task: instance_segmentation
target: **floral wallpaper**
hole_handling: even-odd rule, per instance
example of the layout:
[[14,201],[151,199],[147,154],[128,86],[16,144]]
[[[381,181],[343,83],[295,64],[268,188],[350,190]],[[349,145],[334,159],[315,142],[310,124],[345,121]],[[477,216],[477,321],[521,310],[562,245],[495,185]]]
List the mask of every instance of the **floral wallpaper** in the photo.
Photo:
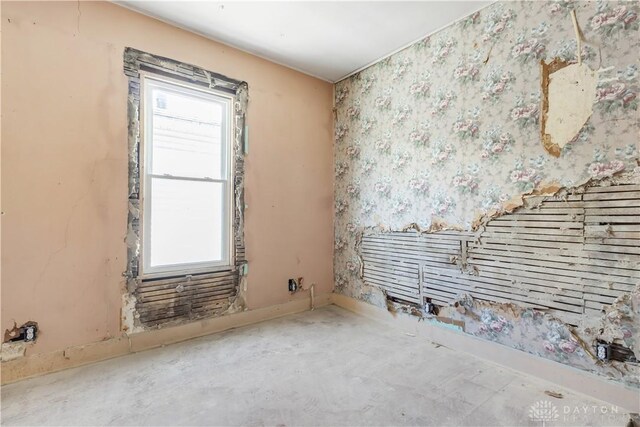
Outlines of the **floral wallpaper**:
[[[498,2],[337,84],[335,99],[337,111],[335,130],[335,268],[338,291],[356,278],[359,263],[354,244],[357,231],[366,227],[381,226],[398,230],[414,222],[426,230],[435,218],[467,229],[479,214],[500,207],[502,203],[545,183],[556,181],[563,186],[573,186],[635,166],[638,158],[638,93],[640,89],[638,55],[640,45],[637,2],[561,2]],[[588,43],[583,43],[582,58],[593,70],[600,70],[593,115],[572,142],[564,147],[559,159],[548,155],[541,145],[539,132],[540,76],[539,61],[558,57],[571,61],[576,61],[576,41],[569,11],[576,8],[579,23]]]
[[601,318],[595,319],[579,328],[571,328],[561,321],[539,311],[521,308],[511,304],[497,304],[474,300],[468,295],[462,296],[458,301],[458,307],[446,307],[441,315],[457,320],[464,321],[466,333],[512,347],[532,354],[603,375],[609,378],[621,381],[632,387],[640,388],[640,365],[613,361],[606,363],[598,362],[591,345],[585,342],[586,338],[595,336],[604,340],[617,340],[640,355],[639,343],[634,339],[640,331],[640,285],[633,293],[625,295],[617,299]]
[[[603,178],[622,171],[638,171],[638,109],[640,40],[637,2],[594,1],[555,1],[497,2],[336,84],[335,161],[335,272],[336,292],[366,300],[370,288],[360,279],[361,264],[356,243],[361,231],[374,227],[399,231],[414,223],[424,231],[436,223],[467,230],[476,218],[489,211],[500,210],[504,203],[552,182],[564,187],[578,186],[593,178]],[[570,11],[575,9],[578,22],[585,37],[580,53],[582,61],[599,74],[592,116],[557,158],[548,154],[541,145],[539,116],[541,103],[540,60],[549,62],[555,58],[575,62],[577,45]]]

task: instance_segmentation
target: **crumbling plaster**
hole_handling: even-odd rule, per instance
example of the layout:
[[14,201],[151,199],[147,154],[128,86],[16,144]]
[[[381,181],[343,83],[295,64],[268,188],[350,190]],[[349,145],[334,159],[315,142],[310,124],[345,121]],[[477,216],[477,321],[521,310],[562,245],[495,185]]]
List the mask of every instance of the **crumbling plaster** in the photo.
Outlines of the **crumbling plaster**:
[[[413,229],[424,233],[442,230],[479,230],[485,222],[536,200],[525,196],[560,195],[593,182],[607,180],[623,171],[624,181],[639,183],[637,110],[638,76],[637,53],[640,47],[636,4],[624,2],[499,2],[427,38],[336,85],[335,174],[335,257],[336,291],[384,307],[383,291],[363,282],[359,243],[363,232]],[[564,64],[581,62],[580,69],[598,70],[594,100],[565,105],[568,114],[576,112],[577,133],[552,156],[542,147],[540,130],[541,96],[541,71],[538,63],[555,61]],[[578,332],[548,315],[517,307],[509,307],[520,338],[496,341],[546,358],[550,355],[529,343],[543,344],[543,329],[558,331],[553,344],[572,351],[557,351],[552,359],[637,385],[637,366],[620,364],[602,365],[581,345],[579,350],[574,344],[605,337],[600,329],[583,325]],[[621,297],[603,317],[588,321],[615,325],[619,306],[628,307],[624,333],[618,327],[608,339],[624,340],[638,355],[635,343],[638,318],[637,291]],[[450,307],[441,312],[450,319],[465,322],[466,332],[491,340],[482,327],[482,304],[461,295],[460,303],[468,306],[466,316]],[[588,43],[580,44],[581,60],[576,59],[576,31],[571,18],[572,9]],[[498,304],[488,304],[495,315],[504,317],[505,308]]]
[[[244,202],[245,148],[247,144],[247,115],[249,99],[248,84],[193,65],[184,63],[128,47],[123,51],[124,72],[129,78],[127,103],[128,121],[129,172],[129,208],[126,240],[127,246],[127,269],[124,273],[127,280],[127,294],[123,298],[123,323],[127,331],[136,331],[143,330],[145,323],[136,305],[137,296],[136,291],[143,280],[141,273],[141,220],[140,215],[143,195],[141,191],[140,161],[141,145],[141,71],[146,71],[213,90],[221,91],[233,95],[233,135],[231,139],[233,158],[233,176],[232,237],[234,244],[233,258],[226,276],[233,281],[234,289],[227,303],[220,307],[195,313],[189,310],[161,323],[192,321],[197,318],[241,311],[245,309],[246,278],[241,273],[246,263],[244,256]],[[198,294],[180,298],[184,285],[179,283],[173,296],[173,301],[166,304],[165,312],[178,300],[186,301],[197,298]]]
[[597,83],[597,74],[586,65],[553,60],[550,64],[541,63],[542,96],[543,98],[541,120],[541,137],[545,150],[550,154],[556,157],[560,156],[563,148],[576,137],[593,112],[593,102],[595,98]]
[[457,320],[463,324],[466,333],[524,351],[541,357],[599,374],[637,388],[640,387],[640,365],[636,363],[626,363],[615,361],[603,362],[597,359],[592,344],[593,340],[597,338],[611,342],[622,342],[634,351],[636,357],[640,354],[637,343],[637,335],[640,330],[640,286],[633,293],[620,296],[600,318],[585,319],[585,323],[574,328],[549,314],[536,310],[523,308],[515,304],[493,303],[475,300],[468,295],[462,295],[454,306],[445,307],[439,314],[442,318]]
[[[541,80],[542,106],[540,118],[541,136],[543,146],[548,153],[556,157],[560,156],[562,149],[576,137],[593,112],[593,102],[596,98],[597,78],[597,72],[582,62],[582,45],[585,40],[578,22],[575,7],[570,12],[576,39],[576,55],[577,63],[570,63],[559,58],[555,58],[548,64],[541,60]],[[606,70],[597,70],[602,72]]]

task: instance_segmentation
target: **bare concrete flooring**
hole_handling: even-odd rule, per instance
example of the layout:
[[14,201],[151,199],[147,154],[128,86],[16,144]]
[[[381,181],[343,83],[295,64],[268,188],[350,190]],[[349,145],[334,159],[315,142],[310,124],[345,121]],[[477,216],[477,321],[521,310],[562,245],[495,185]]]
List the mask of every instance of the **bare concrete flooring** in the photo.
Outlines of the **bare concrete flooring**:
[[[448,425],[495,426],[545,425],[609,425],[624,426],[628,418],[621,410],[611,415],[611,405],[576,394],[539,380],[400,332],[334,306],[331,306],[231,331],[37,378],[2,387],[2,425],[277,425],[281,426]],[[560,392],[565,398],[556,399],[544,394],[545,390]],[[547,405],[536,413],[530,411],[537,402]]]

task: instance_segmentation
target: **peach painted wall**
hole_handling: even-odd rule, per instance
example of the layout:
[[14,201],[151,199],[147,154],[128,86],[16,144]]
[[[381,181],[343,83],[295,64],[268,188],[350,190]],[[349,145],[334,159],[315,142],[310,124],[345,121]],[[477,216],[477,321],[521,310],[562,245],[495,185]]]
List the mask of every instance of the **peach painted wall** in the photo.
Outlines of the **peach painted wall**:
[[[123,49],[127,46],[199,66],[249,83],[250,152],[246,162],[246,243],[249,268],[247,301],[250,310],[289,301],[286,278],[304,276],[306,283],[315,282],[317,294],[333,290],[332,251],[333,229],[332,103],[333,85],[168,25],[113,4],[101,2],[2,2],[2,252],[2,330],[31,319],[40,323],[41,336],[29,353],[48,352],[119,335],[126,254],[125,238],[127,215],[127,80],[123,72]],[[309,298],[301,293],[295,298]]]

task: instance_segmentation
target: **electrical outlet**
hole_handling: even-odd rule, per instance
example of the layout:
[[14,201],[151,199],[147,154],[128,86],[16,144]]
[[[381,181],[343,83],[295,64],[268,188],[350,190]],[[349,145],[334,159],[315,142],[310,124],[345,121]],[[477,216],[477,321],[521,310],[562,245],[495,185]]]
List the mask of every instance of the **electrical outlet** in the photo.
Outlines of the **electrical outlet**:
[[31,325],[24,328],[24,340],[27,342],[34,341],[36,337],[37,329],[36,325]]
[[35,341],[37,337],[38,327],[37,322],[30,321],[19,327],[14,327],[11,331],[7,331],[10,335],[8,336],[12,337],[7,341],[15,342],[19,341],[30,342]]
[[298,284],[295,279],[289,279],[288,282],[288,289],[290,293],[293,293],[297,291],[298,289]]
[[597,357],[599,360],[608,361],[610,358],[610,346],[608,343],[602,342],[597,342],[596,345],[596,351]]
[[424,305],[424,310],[427,314],[436,315],[438,314],[438,308],[433,304],[431,299],[426,297],[426,301]]

